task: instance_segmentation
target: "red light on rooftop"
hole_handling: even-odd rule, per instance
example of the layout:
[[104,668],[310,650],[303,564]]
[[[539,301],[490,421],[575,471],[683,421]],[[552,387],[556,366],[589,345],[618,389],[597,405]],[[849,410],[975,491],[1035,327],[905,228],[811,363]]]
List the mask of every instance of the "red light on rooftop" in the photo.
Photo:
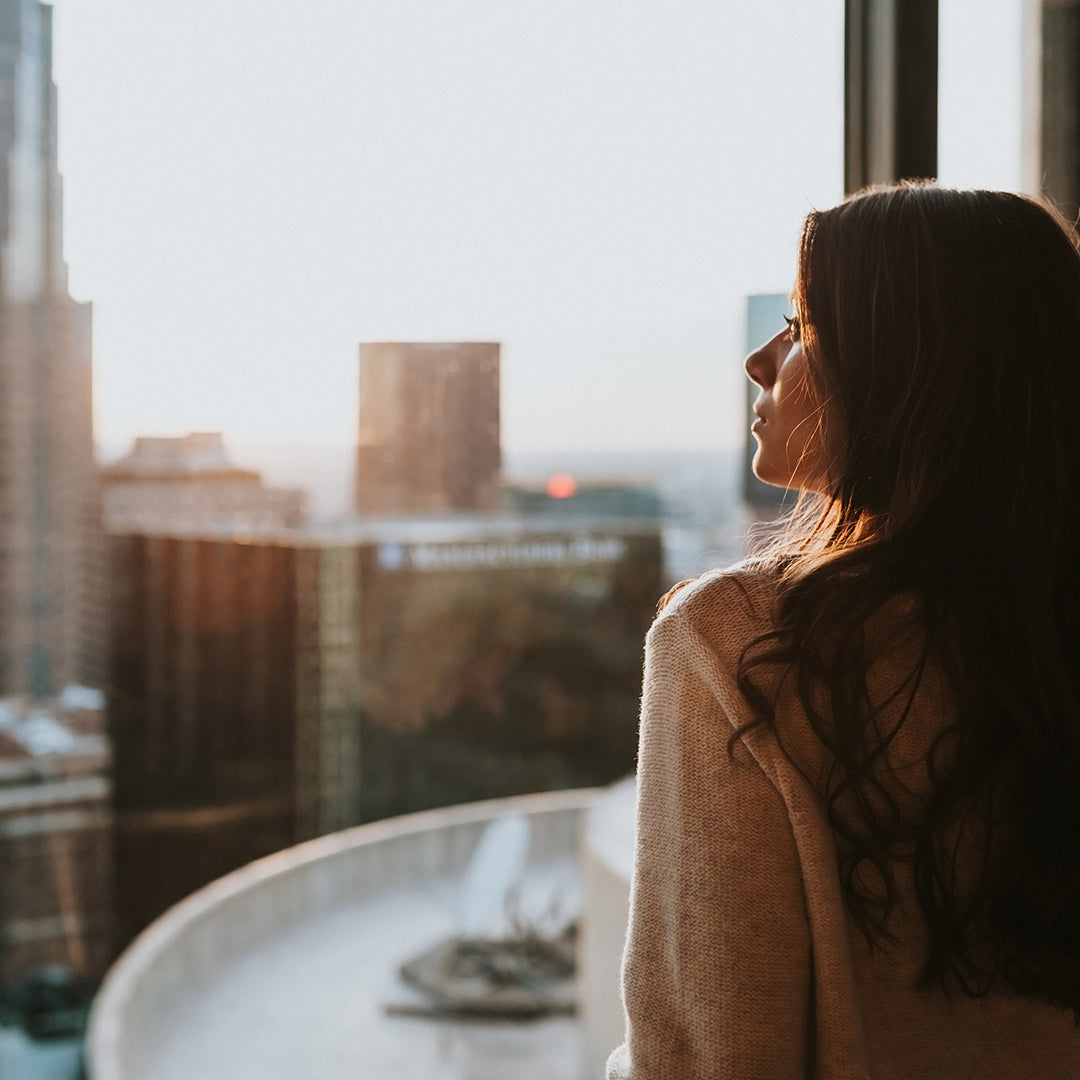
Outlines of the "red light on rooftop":
[[558,472],[549,477],[545,486],[546,495],[554,499],[563,499],[572,497],[577,492],[577,484],[575,480],[568,472]]

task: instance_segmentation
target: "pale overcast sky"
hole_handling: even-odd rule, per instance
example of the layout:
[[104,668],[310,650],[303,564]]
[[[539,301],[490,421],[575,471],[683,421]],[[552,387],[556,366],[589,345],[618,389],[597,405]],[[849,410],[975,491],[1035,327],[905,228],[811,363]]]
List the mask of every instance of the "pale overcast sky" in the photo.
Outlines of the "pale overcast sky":
[[[279,0],[56,0],[56,75],[60,90],[61,163],[66,185],[66,247],[73,294],[95,304],[96,417],[99,442],[113,448],[134,435],[222,429],[232,441],[350,444],[355,437],[358,341],[385,339],[503,341],[503,433],[509,450],[708,448],[741,443],[742,300],[748,292],[788,290],[798,224],[807,210],[842,197],[842,9],[840,0]],[[960,185],[1015,187],[1019,184],[1020,0],[942,0],[941,174]]]

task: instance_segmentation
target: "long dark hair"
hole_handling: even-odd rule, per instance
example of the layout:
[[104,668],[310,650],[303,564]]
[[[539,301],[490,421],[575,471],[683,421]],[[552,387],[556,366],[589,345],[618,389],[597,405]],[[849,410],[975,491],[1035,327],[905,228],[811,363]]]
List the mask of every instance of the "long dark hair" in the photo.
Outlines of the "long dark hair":
[[[888,947],[890,913],[899,899],[898,874],[909,874],[928,933],[921,985],[958,985],[972,995],[1004,991],[1046,1000],[1080,1014],[1080,253],[1075,234],[1056,212],[1029,198],[1004,192],[946,190],[927,183],[865,190],[805,220],[794,299],[811,376],[823,401],[830,484],[807,525],[777,553],[780,576],[777,628],[743,652],[739,684],[761,722],[777,725],[775,668],[786,670],[828,758],[822,790],[838,843],[842,884],[853,916],[873,944]],[[900,746],[921,746],[919,764],[898,780],[895,765]],[[907,729],[929,712],[940,718],[925,745]]]

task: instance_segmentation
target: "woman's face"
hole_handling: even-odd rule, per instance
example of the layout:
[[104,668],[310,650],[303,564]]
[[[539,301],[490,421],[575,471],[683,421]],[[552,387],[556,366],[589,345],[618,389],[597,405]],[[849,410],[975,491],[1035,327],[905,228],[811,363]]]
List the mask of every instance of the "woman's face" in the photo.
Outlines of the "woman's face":
[[758,443],[753,465],[754,474],[764,482],[777,486],[824,493],[828,486],[828,462],[823,433],[823,406],[810,376],[796,318],[783,330],[750,354],[745,361],[747,376],[762,389],[754,404],[755,420],[751,429]]

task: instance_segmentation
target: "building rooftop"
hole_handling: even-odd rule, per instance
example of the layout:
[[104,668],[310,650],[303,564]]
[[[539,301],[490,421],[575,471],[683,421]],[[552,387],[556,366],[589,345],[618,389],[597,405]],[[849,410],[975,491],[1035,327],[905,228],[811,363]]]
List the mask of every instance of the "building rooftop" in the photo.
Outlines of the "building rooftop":
[[0,698],[0,809],[2,809],[7,785],[35,785],[46,780],[59,780],[93,776],[108,766],[111,760],[111,748],[105,732],[101,691],[69,685],[50,706],[32,705],[18,697]]
[[502,1080],[573,1076],[579,1052],[578,1025],[570,1018],[556,1018],[520,1024],[439,1021],[423,1018],[386,1016],[384,1005],[418,999],[397,977],[399,964],[454,930],[450,883],[442,880],[424,888],[400,891],[301,925],[291,933],[232,964],[178,1004],[138,1074],[161,1080],[243,1080],[308,1076],[328,1080],[382,1077],[410,1080],[492,1077]]
[[141,436],[136,438],[132,450],[102,471],[108,476],[130,478],[158,478],[182,475],[241,473],[247,478],[257,478],[257,474],[248,470],[237,470],[227,458],[222,433],[204,432],[175,437]]
[[[472,513],[416,515],[357,516],[295,528],[263,527],[253,530],[250,539],[263,543],[313,547],[356,544],[420,544],[475,543],[487,541],[504,541],[519,543],[532,537],[619,533],[656,534],[659,526],[653,518],[612,518],[593,514],[548,516],[493,513]],[[235,527],[197,524],[185,529],[131,529],[132,533],[173,535],[194,538],[239,540]]]
[[574,1017],[552,1017],[532,1022],[456,1021],[387,1014],[386,1005],[421,1003],[426,999],[400,981],[399,966],[460,927],[461,882],[489,822],[510,813],[529,820],[531,837],[517,907],[539,921],[555,902],[580,904],[578,846],[582,811],[595,802],[596,790],[552,793],[431,811],[367,825],[306,843],[245,867],[189,897],[152,925],[116,963],[95,1004],[87,1047],[93,1080],[166,1080],[318,1077],[322,1080],[391,1077],[395,1080],[522,1080],[584,1077],[582,1026]]
[[44,1040],[35,1040],[17,1027],[0,1026],[0,1076],[14,1080],[68,1080],[79,1075],[79,1065],[81,1054],[81,1040],[75,1037]]

